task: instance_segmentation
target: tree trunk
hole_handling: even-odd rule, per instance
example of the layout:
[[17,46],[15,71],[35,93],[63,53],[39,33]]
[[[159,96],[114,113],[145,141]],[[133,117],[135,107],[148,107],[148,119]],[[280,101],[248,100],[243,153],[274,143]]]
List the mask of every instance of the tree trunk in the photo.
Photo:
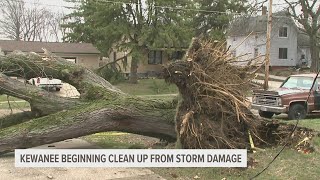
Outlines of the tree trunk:
[[[138,100],[129,98],[116,105],[117,102],[112,102],[109,106],[110,102],[96,102],[68,111],[62,111],[58,113],[43,117],[1,130],[0,133],[0,154],[19,148],[27,148],[55,142],[87,135],[99,132],[112,131],[119,131],[133,133],[171,140],[175,140],[176,136],[173,120],[174,116],[174,110],[170,104],[168,107],[165,106],[161,109],[154,106],[155,102],[146,103],[149,105],[138,103],[133,106],[128,104],[126,108],[124,104]],[[165,105],[159,102],[158,105]]]
[[138,82],[138,73],[137,75],[138,71],[137,73],[138,67],[138,59],[134,56],[132,56],[132,58],[130,72],[129,82],[133,84],[139,83]]
[[78,99],[66,98],[60,97],[48,92],[44,90],[28,84],[23,83],[19,81],[8,77],[0,72],[0,92],[8,95],[22,99],[29,102],[34,117],[38,117],[43,116],[57,112],[66,109],[68,109],[74,106],[82,104]]
[[[0,56],[0,66],[7,70],[4,74],[0,74],[0,93],[6,94],[29,101],[33,112],[40,112],[39,115],[44,117],[32,119],[33,116],[11,122],[8,121],[25,114],[13,115],[4,119],[0,119],[4,126],[0,131],[0,153],[11,151],[17,148],[26,148],[91,134],[93,133],[107,131],[120,131],[134,133],[171,140],[176,138],[174,125],[174,121],[176,102],[145,99],[128,95],[113,86],[108,82],[91,71],[75,64],[70,63],[47,52],[47,59],[44,59],[40,56],[32,54],[25,54],[21,53],[4,56]],[[12,72],[26,78],[31,78],[40,76],[44,74],[58,78],[75,86],[81,94],[80,99],[71,99],[58,97],[36,87],[19,82],[9,78],[5,74],[10,75]]]
[[319,50],[317,46],[317,40],[316,36],[311,36],[310,39],[310,43],[311,47],[310,45],[311,61],[312,59],[311,66],[311,71],[314,72],[318,72],[319,68]]

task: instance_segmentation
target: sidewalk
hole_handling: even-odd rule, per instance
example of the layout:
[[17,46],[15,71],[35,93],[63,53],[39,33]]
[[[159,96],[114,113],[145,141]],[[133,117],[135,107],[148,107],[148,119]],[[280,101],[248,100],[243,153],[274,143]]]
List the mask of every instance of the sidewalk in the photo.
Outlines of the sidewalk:
[[[269,74],[269,78],[272,79],[277,80],[282,82],[282,81],[286,80],[287,77],[280,76],[270,75]],[[265,74],[260,73],[256,73],[256,75],[260,76],[265,77]]]
[[[1,179],[28,180],[39,180],[58,179],[71,180],[75,179],[92,180],[97,180],[99,179],[110,180],[114,179],[119,180],[165,180],[161,176],[146,168],[14,168],[14,153],[9,153],[3,156],[0,156],[0,169]],[[61,149],[59,148],[68,149],[95,149],[99,148],[98,146],[91,144],[84,140],[80,139],[71,139],[59,142],[40,146],[34,148],[47,149]]]
[[[280,87],[282,83],[282,82],[273,81],[269,81],[268,83],[269,87],[269,89],[276,89]],[[252,82],[263,85],[264,84],[264,80],[253,79]]]

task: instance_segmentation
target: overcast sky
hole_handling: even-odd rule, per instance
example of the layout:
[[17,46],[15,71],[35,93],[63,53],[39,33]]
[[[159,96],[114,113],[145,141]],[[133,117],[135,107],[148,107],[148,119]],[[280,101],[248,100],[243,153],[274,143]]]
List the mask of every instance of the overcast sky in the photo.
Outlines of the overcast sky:
[[[73,7],[74,5],[73,3],[69,3],[64,1],[65,0],[23,0],[26,2],[26,6],[43,6],[54,12],[66,14],[72,13],[71,12],[74,10],[66,8],[67,7]],[[276,12],[284,9],[285,5],[286,7],[284,0],[274,0],[273,3],[273,12]],[[253,4],[257,2],[266,2],[262,5],[267,6],[268,6],[268,1],[264,0],[249,0],[249,2],[251,2]],[[258,15],[262,14],[260,13],[262,12],[257,12]],[[316,3],[319,5],[320,1]],[[112,0],[115,1],[121,1],[119,0]],[[293,0],[291,1],[295,1],[297,0]],[[110,2],[110,1],[111,0],[107,1]],[[1,39],[1,34],[0,37]],[[104,0],[100,0],[102,1]]]
[[23,0],[25,1],[27,6],[44,6],[53,11],[58,12],[64,12],[66,14],[70,13],[72,10],[62,7],[65,6],[69,7],[74,5],[72,4],[74,3],[70,3],[63,1],[65,0]]

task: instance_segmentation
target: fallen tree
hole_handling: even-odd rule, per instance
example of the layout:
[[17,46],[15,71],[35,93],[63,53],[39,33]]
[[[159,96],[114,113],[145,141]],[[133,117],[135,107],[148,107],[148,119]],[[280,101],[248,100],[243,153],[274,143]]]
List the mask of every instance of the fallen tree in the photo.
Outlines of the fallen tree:
[[[176,138],[173,119],[176,105],[174,101],[167,101],[144,99],[137,97],[131,96],[122,92],[103,79],[84,67],[70,63],[60,58],[50,54],[44,60],[41,56],[34,54],[13,53],[5,56],[0,56],[0,68],[6,69],[0,77],[0,93],[6,94],[23,99],[31,103],[31,111],[38,116],[30,116],[31,120],[15,125],[0,129],[0,153],[6,152],[18,148],[26,148],[44,144],[82,136],[98,132],[107,131],[121,131],[134,133],[156,137],[173,141]],[[34,77],[52,76],[60,79],[76,87],[81,94],[80,99],[59,98],[43,90],[10,79],[4,74],[17,76],[18,75],[27,79]],[[4,119],[10,119],[10,116]]]
[[[247,66],[237,66],[237,59],[230,56],[229,52],[225,50],[223,45],[210,42],[202,42],[198,40],[194,40],[183,60],[173,62],[164,68],[164,76],[167,81],[176,84],[181,95],[179,102],[173,100],[167,101],[147,99],[133,96],[125,93],[113,86],[108,82],[91,71],[83,67],[66,61],[49,53],[43,58],[37,54],[29,53],[15,53],[0,57],[0,67],[4,70],[0,77],[0,94],[6,94],[23,99],[30,102],[32,114],[20,121],[15,119],[14,123],[6,123],[5,127],[0,128],[0,154],[19,148],[26,148],[105,131],[122,131],[160,138],[170,141],[178,140],[178,145],[183,148],[249,148],[249,133],[258,145],[280,143],[282,138],[287,136],[294,127],[259,119],[251,112],[245,95],[250,88],[250,81],[256,69],[252,60],[247,61]],[[81,94],[79,99],[59,98],[41,89],[11,80],[6,75],[17,75],[26,78],[50,76],[60,79],[76,87]],[[0,121],[7,122],[14,119],[16,115],[12,115],[1,120]],[[284,133],[274,133],[280,130]]]

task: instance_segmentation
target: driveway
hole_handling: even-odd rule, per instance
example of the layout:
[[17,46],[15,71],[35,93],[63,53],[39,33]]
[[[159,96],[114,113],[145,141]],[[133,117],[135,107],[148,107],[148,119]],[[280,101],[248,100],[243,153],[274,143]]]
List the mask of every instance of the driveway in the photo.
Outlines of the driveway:
[[63,83],[63,85],[60,91],[55,91],[51,92],[59,96],[66,97],[77,98],[81,95],[80,94],[75,87],[67,83]]

